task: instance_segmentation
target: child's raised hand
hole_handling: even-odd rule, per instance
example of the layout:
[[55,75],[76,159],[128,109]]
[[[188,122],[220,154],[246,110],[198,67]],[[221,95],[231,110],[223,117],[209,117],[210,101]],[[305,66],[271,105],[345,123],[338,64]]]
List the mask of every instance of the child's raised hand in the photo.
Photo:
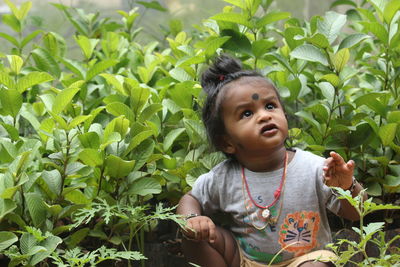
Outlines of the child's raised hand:
[[339,187],[345,190],[351,187],[355,165],[354,161],[351,160],[346,163],[342,157],[338,153],[334,152],[330,152],[330,157],[325,160],[325,165],[323,168],[324,176],[326,185],[335,187]]
[[185,229],[184,230],[184,234],[187,238],[199,241],[209,241],[210,243],[214,243],[216,238],[216,229],[215,225],[211,219],[209,217],[205,216],[197,216],[187,220],[187,225]]

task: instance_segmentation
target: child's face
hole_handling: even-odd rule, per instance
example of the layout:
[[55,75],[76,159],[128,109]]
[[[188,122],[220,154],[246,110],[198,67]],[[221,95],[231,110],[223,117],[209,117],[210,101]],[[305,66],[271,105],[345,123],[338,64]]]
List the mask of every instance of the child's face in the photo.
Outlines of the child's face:
[[288,135],[288,125],[283,108],[273,87],[265,80],[261,78],[249,77],[243,77],[238,80],[228,84],[221,103],[223,120],[225,125],[226,135],[224,138],[223,151],[229,154],[234,154],[238,159],[256,156],[262,156],[269,155],[272,151],[282,148]]

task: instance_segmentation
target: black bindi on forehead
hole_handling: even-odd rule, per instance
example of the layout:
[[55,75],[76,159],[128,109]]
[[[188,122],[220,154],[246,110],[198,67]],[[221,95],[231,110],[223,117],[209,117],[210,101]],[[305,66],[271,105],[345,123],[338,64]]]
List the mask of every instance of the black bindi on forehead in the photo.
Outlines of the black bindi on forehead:
[[255,92],[252,96],[253,101],[254,100],[258,100],[259,99],[259,95],[256,93]]

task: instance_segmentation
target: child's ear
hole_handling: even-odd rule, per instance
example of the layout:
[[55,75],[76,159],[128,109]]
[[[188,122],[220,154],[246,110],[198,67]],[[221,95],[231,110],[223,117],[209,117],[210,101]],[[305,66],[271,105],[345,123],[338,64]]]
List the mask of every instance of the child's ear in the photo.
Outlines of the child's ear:
[[220,149],[227,154],[234,154],[236,151],[235,147],[229,136],[225,135],[220,137]]

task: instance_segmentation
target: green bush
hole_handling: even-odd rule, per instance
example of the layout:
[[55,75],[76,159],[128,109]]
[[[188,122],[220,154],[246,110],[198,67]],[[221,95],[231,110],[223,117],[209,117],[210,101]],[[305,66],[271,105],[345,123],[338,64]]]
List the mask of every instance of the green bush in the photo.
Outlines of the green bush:
[[[241,59],[248,68],[256,68],[276,83],[285,102],[291,127],[289,144],[323,155],[334,149],[346,159],[354,159],[357,164],[356,177],[368,188],[367,192],[383,204],[397,201],[400,188],[400,85],[400,59],[399,1],[369,0],[361,4],[351,1],[336,1],[333,6],[345,4],[350,7],[345,15],[331,11],[306,21],[294,18],[287,12],[272,11],[271,0],[225,0],[229,4],[221,12],[206,20],[189,35],[178,21],[172,20],[166,32],[166,43],[153,42],[142,46],[136,39],[141,29],[136,27],[137,10],[117,11],[121,18],[117,21],[58,4],[53,7],[63,12],[76,31],[72,38],[81,51],[80,60],[69,57],[67,41],[57,33],[38,30],[26,33],[25,28],[31,2],[25,2],[19,7],[5,0],[13,13],[1,16],[3,21],[15,34],[0,33],[0,37],[14,47],[0,55],[0,231],[0,248],[11,260],[10,267],[21,263],[27,266],[51,261],[55,263],[81,266],[109,259],[141,260],[145,258],[136,249],[143,253],[145,231],[152,231],[159,220],[173,220],[180,224],[182,220],[171,212],[172,208],[200,174],[206,172],[222,159],[222,155],[210,150],[198,111],[203,99],[198,79],[203,68],[218,52],[230,53]],[[154,201],[168,203],[169,208],[149,206]],[[106,246],[98,247],[91,241],[98,238]],[[160,8],[154,2],[148,8]],[[82,250],[92,250],[89,255]]]

